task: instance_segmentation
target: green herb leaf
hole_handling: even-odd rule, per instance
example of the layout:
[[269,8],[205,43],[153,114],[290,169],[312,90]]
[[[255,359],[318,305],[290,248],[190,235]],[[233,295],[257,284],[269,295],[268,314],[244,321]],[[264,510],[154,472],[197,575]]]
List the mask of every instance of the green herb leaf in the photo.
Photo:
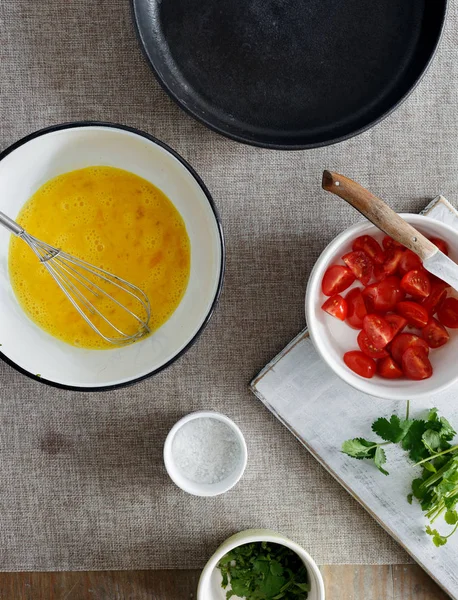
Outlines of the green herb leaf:
[[413,496],[418,499],[422,498],[424,494],[422,487],[424,480],[421,478],[417,478],[412,481],[412,488]]
[[402,441],[402,448],[409,452],[409,456],[415,463],[427,457],[429,454],[423,443],[422,437],[427,428],[427,422],[420,420],[414,420],[411,424],[408,431]]
[[396,415],[392,415],[389,422],[386,418],[378,418],[372,425],[372,430],[384,440],[389,442],[398,443],[404,438],[412,423],[409,419],[402,420]]
[[431,429],[427,429],[422,436],[422,441],[425,446],[431,453],[435,453],[439,449],[441,445],[441,438],[440,433]]
[[424,470],[428,471],[429,472],[436,473],[437,471],[436,467],[431,463],[429,462],[425,462],[423,465]]
[[426,529],[426,533],[431,536],[432,536],[433,539],[433,543],[438,547],[445,545],[447,542],[447,538],[439,534],[437,530],[435,529],[431,529],[431,527],[427,525]]
[[430,409],[428,414],[427,421],[432,422],[436,422],[439,420],[438,417],[438,409],[434,407],[435,408]]
[[444,518],[447,524],[451,525],[455,525],[458,521],[458,512],[455,510],[450,509],[446,511]]
[[448,440],[446,441],[451,441],[454,437],[456,434],[456,432],[452,427],[448,421],[448,420],[441,416],[440,421],[440,422],[442,426],[439,432],[442,438]]
[[382,468],[382,465],[386,463],[386,454],[384,450],[384,449],[379,446],[377,446],[375,454],[374,459],[375,464],[379,470],[380,471],[385,475],[389,474],[386,470]]
[[373,458],[375,455],[375,451],[378,445],[377,442],[373,442],[366,440],[363,438],[355,438],[350,440],[345,441],[342,445],[342,452],[352,457],[360,459],[365,458]]
[[273,560],[270,564],[270,573],[275,576],[281,576],[283,573],[283,568],[281,564],[277,561]]

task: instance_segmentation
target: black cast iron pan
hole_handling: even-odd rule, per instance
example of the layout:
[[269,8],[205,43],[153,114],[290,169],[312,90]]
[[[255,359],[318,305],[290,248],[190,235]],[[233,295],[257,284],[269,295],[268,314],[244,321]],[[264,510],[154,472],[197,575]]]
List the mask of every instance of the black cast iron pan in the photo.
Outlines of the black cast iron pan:
[[136,26],[143,49],[159,81],[182,108],[212,129],[241,142],[277,149],[300,149],[321,146],[343,140],[363,131],[378,122],[400,104],[418,82],[433,56],[442,32],[448,0],[132,0]]

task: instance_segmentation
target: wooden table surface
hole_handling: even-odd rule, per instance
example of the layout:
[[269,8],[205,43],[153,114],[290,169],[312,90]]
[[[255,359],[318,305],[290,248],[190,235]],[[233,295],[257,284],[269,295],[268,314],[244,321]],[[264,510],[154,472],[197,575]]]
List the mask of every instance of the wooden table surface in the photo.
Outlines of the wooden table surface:
[[[75,572],[53,573],[0,573],[0,600],[195,600],[197,584],[200,572],[196,570],[170,570],[164,571]],[[450,600],[417,565],[374,566],[333,565],[320,567],[325,581],[327,600]]]

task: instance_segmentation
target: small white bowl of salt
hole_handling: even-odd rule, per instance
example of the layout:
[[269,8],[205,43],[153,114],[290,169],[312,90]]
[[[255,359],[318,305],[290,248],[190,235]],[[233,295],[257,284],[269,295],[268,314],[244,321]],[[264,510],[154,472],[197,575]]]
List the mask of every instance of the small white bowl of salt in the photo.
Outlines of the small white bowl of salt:
[[166,439],[164,447],[164,461],[166,469],[170,477],[176,485],[188,493],[198,496],[214,496],[224,493],[233,487],[241,478],[245,469],[247,461],[247,449],[244,437],[238,426],[230,419],[221,413],[210,411],[198,411],[185,416],[173,426]]

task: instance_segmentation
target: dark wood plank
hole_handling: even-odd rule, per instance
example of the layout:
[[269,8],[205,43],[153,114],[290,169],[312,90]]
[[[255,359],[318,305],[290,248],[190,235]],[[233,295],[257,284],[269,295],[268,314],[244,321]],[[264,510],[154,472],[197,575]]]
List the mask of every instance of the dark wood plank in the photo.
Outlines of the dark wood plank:
[[[391,566],[341,565],[331,565],[320,567],[325,584],[326,594],[326,598],[330,600],[393,600],[393,586]],[[409,597],[409,600],[414,599]]]
[[327,600],[446,600],[450,599],[418,565],[370,566],[333,565],[321,567],[325,583]]
[[392,567],[393,571],[394,591],[394,600],[404,600],[412,598],[412,600],[449,600],[449,596],[444,593],[418,565],[396,565]]
[[138,571],[92,572],[38,573],[0,573],[0,600],[194,600],[200,571],[178,570],[163,571]]
[[[164,570],[155,571],[74,572],[56,573],[0,573],[0,600],[195,600],[200,570]],[[326,588],[327,600],[450,600],[417,565],[378,566],[346,565],[321,566]]]

